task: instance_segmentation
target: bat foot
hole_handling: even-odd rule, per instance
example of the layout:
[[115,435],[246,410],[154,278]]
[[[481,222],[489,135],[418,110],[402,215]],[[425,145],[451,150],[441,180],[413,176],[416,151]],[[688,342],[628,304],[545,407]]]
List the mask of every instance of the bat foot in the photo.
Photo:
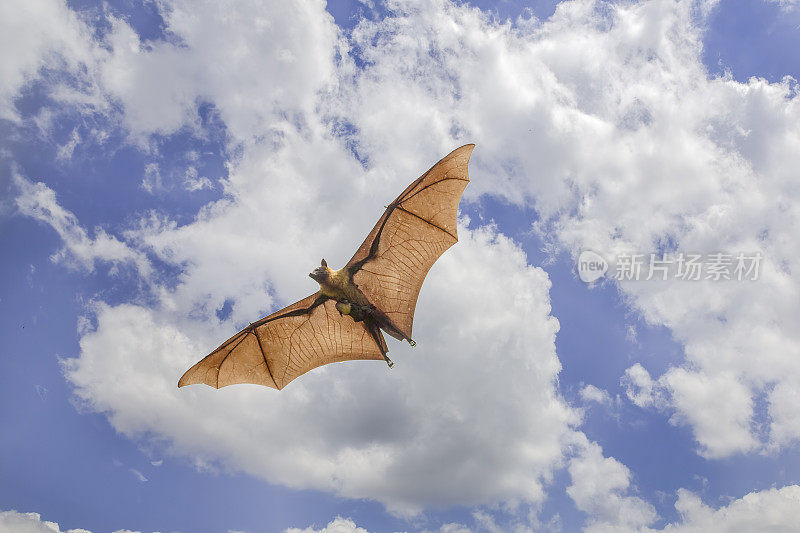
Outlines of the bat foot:
[[418,344],[414,340],[409,338],[407,340],[410,345],[410,346],[414,347]]

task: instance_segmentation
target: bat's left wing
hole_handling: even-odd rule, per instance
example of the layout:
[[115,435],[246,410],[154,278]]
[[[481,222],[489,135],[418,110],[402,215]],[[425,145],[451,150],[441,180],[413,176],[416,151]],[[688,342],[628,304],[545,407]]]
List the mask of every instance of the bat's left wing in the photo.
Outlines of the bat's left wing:
[[428,272],[438,258],[457,241],[457,211],[461,196],[469,181],[468,164],[474,145],[470,144],[458,148],[446,156],[413,183],[391,203],[347,266],[351,278],[372,304],[385,313],[406,338],[411,338],[414,312],[420,289]]
[[317,293],[309,296],[252,324],[229,339],[190,369],[181,378],[177,386],[203,383],[216,388],[239,383],[251,383],[281,389],[294,379],[318,366],[346,360],[382,360],[387,346],[378,328],[369,331],[363,322],[356,323],[348,316],[341,316],[335,307],[335,302]]

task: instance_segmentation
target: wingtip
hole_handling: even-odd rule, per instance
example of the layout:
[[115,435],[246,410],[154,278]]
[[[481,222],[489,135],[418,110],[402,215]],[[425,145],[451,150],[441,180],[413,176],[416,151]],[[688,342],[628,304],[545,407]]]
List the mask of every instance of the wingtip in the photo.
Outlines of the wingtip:
[[218,389],[222,387],[214,384],[201,381],[184,381],[182,377],[178,384],[178,388],[180,388],[192,385],[206,385],[212,388]]
[[453,150],[439,161],[437,165],[451,160],[454,158],[460,158],[465,156],[466,162],[468,164],[472,152],[476,144],[470,143],[461,146]]
[[192,372],[199,363],[194,365],[183,373],[179,380],[177,384],[178,388],[181,388],[190,385],[198,383],[197,381],[192,379]]
[[454,150],[442,160],[447,160],[453,157],[465,156],[467,162],[468,162],[474,149],[476,145],[473,143],[469,143],[471,144],[466,144],[459,147]]
[[468,167],[471,155],[476,145],[473,143],[469,143],[471,144],[466,144],[454,150],[448,157],[463,157],[464,171],[466,180],[469,181],[468,171]]
[[187,370],[184,374],[179,380],[177,385],[179,389],[180,388],[196,384],[206,384],[213,387],[214,386],[204,381],[198,381],[195,376],[191,376],[191,371],[194,367],[190,368],[192,369]]

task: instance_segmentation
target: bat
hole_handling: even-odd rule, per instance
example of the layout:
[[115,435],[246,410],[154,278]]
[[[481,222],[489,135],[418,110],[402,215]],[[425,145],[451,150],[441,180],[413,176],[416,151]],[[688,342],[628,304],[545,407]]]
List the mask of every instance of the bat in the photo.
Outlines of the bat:
[[461,196],[468,183],[468,164],[474,145],[469,144],[452,151],[411,184],[390,204],[349,262],[339,270],[330,269],[325,260],[309,276],[320,285],[319,291],[251,324],[233,336],[188,370],[179,380],[178,387],[201,383],[217,388],[240,383],[258,384],[280,390],[296,378],[319,366],[348,360],[385,360],[389,367],[393,366],[382,331],[398,340],[416,344],[412,337],[412,326],[417,299],[427,273],[439,257],[457,241],[457,211]]

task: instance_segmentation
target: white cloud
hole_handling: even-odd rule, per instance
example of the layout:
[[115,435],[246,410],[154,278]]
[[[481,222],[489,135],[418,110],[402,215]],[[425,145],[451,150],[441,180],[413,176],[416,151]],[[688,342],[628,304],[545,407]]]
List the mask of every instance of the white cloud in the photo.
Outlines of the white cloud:
[[[312,289],[298,272],[317,262],[320,251],[341,265],[392,191],[460,142],[477,141],[468,198],[487,191],[533,205],[543,218],[537,229],[568,250],[649,251],[668,241],[683,251],[761,251],[766,258],[760,281],[749,283],[628,283],[619,286],[628,303],[650,323],[667,326],[684,347],[688,361],[653,380],[640,364],[626,372],[631,400],[640,406],[670,406],[673,422],[690,425],[705,457],[722,457],[767,446],[778,449],[800,439],[800,421],[794,409],[800,377],[800,297],[790,274],[800,268],[795,154],[800,151],[800,106],[793,81],[710,79],[700,61],[701,41],[695,15],[710,10],[715,2],[655,0],[618,4],[580,0],[562,3],[548,22],[519,19],[514,26],[495,24],[475,8],[435,0],[389,3],[390,17],[357,25],[350,42],[368,67],[361,73],[347,56],[335,59],[344,42],[320,2],[261,4],[231,13],[223,4],[163,3],[167,26],[181,40],[144,46],[126,23],[116,20],[106,53],[97,55],[98,84],[125,109],[124,122],[136,139],[196,126],[196,102],[212,101],[235,143],[246,144],[240,160],[233,161],[224,199],[206,206],[192,223],[181,227],[157,213],[127,235],[130,243],[186,268],[175,291],[161,290],[157,308],[98,306],[98,329],[82,337],[80,358],[69,363],[69,375],[82,398],[129,435],[155,434],[172,440],[174,452],[248,471],[275,481],[379,499],[398,512],[413,512],[425,505],[513,500],[542,501],[541,482],[563,458],[563,442],[576,416],[553,392],[559,365],[551,343],[556,327],[549,309],[546,275],[527,266],[519,249],[489,228],[467,233],[431,275],[419,307],[423,352],[400,348],[399,365],[391,374],[370,364],[337,365],[314,373],[280,394],[244,387],[221,391],[173,391],[175,377],[227,330]],[[68,211],[57,211],[49,188],[27,184],[28,213],[53,225],[76,262],[89,270],[97,258],[145,261],[127,245],[101,232],[91,240]],[[614,482],[604,500],[578,483],[572,491],[601,527],[611,509],[624,509],[629,524],[646,524],[651,510],[638,498],[623,495],[631,482],[624,466],[590,448],[571,468],[607,471]],[[767,391],[770,442],[760,442],[752,430],[753,396]],[[353,125],[345,140],[369,161],[365,170],[334,136],[340,122]],[[235,301],[231,318],[220,326],[213,313],[227,300]],[[430,463],[458,474],[429,480]],[[491,434],[508,435],[501,457]],[[32,60],[10,70],[33,73]],[[490,375],[481,366],[488,355],[495,364]],[[119,394],[127,386],[150,394]],[[488,458],[484,466],[469,463],[476,456]],[[441,315],[451,320],[434,329]],[[128,335],[129,345],[112,341]]]
[[573,500],[577,508],[587,513],[589,517],[585,530],[591,532],[636,530],[654,522],[658,516],[652,506],[640,498],[626,493],[631,489],[631,475],[628,468],[613,458],[604,457],[600,445],[585,441],[577,443],[581,451],[569,462],[568,471],[572,481],[566,492]]
[[252,136],[280,136],[280,131],[269,130],[284,117],[302,122],[304,113],[313,111],[318,90],[334,80],[334,55],[338,46],[337,30],[323,3],[311,0],[289,3],[276,0],[243,5],[232,11],[229,5],[214,1],[202,2],[175,0],[161,4],[166,30],[180,37],[180,45],[164,41],[142,43],[136,33],[119,19],[107,41],[113,51],[100,67],[102,85],[125,109],[124,120],[134,136],[140,138],[153,132],[172,133],[187,125],[198,127],[196,105],[204,101],[213,102],[228,130],[236,140],[252,140]]
[[611,402],[610,396],[606,390],[600,389],[594,385],[588,384],[583,387],[579,392],[581,399],[585,402],[593,402],[605,405],[609,405]]
[[772,421],[770,427],[772,440],[768,448],[779,449],[783,444],[800,440],[800,413],[797,408],[800,401],[800,383],[795,376],[788,376],[783,380],[776,384],[770,393],[769,415]]
[[[0,511],[0,533],[62,533],[58,523],[50,521],[42,520],[40,514],[32,512],[28,513],[23,513],[12,510]],[[63,533],[91,533],[90,530],[80,529],[73,529],[63,530]],[[111,533],[141,533],[141,532],[124,529],[114,531]]]
[[56,262],[63,262],[68,266],[90,272],[94,270],[96,261],[112,263],[112,274],[120,264],[131,263],[137,268],[138,274],[147,279],[151,272],[151,266],[145,254],[128,246],[112,235],[107,234],[102,228],[95,228],[95,238],[89,237],[85,229],[81,227],[73,213],[58,204],[54,191],[41,182],[33,183],[18,174],[14,174],[14,182],[19,190],[15,200],[19,212],[49,225],[56,231],[64,243],[64,247],[50,258]]
[[[589,247],[610,258],[623,251],[648,253],[668,242],[681,251],[761,252],[765,258],[760,279],[755,282],[632,282],[619,285],[625,300],[651,324],[667,326],[685,348],[687,363],[657,378],[679,422],[690,426],[705,457],[722,457],[770,446],[778,449],[800,438],[800,428],[791,408],[791,391],[800,380],[800,335],[794,325],[800,317],[800,295],[790,273],[800,268],[800,249],[792,233],[799,221],[795,162],[800,146],[800,102],[792,79],[772,84],[758,78],[742,83],[729,78],[709,78],[701,60],[701,34],[695,14],[712,10],[714,2],[655,0],[611,5],[579,0],[559,4],[552,18],[544,22],[519,20],[515,27],[492,23],[477,10],[440,1],[391,3],[394,16],[375,22],[362,22],[353,32],[355,44],[369,67],[337,102],[359,133],[354,140],[374,165],[399,167],[455,138],[478,141],[475,159],[475,183],[469,194],[491,191],[535,206],[543,218],[537,226],[544,236],[574,253]],[[766,443],[753,432],[752,398],[767,392],[771,430]],[[695,401],[708,400],[718,390],[727,396],[702,406],[706,413],[695,417]],[[692,392],[695,387],[706,389],[700,396]]]
[[675,507],[681,518],[679,522],[666,525],[663,529],[653,529],[646,527],[658,518],[652,506],[640,498],[631,494],[631,474],[626,467],[614,459],[604,457],[598,444],[585,442],[579,445],[582,449],[577,456],[571,460],[568,468],[572,481],[567,491],[577,508],[587,513],[589,517],[585,527],[586,532],[646,532],[697,533],[711,531],[725,533],[760,531],[795,531],[797,526],[797,518],[800,513],[800,486],[796,485],[750,493],[716,510],[705,505],[697,495],[685,489],[679,489]]
[[346,518],[338,517],[319,530],[313,527],[309,527],[305,529],[293,528],[286,529],[284,533],[368,533],[368,530],[356,526],[352,519]]
[[[672,533],[748,533],[756,531],[788,532],[797,530],[797,518],[800,513],[800,486],[794,485],[750,493],[716,510],[704,504],[697,495],[685,489],[679,489],[675,507],[681,517],[679,522],[668,524],[661,530],[645,527],[656,518],[652,508],[639,498],[622,495],[630,486],[630,474],[624,466],[612,459],[604,458],[598,446],[590,443],[583,455],[573,460],[568,468],[574,481],[569,491],[579,508],[589,513],[594,519],[584,527],[586,532],[645,533],[667,532]],[[467,533],[471,531],[504,531],[497,528],[491,515],[482,512],[475,514],[477,529],[472,529],[460,524],[444,524],[438,531],[442,533]],[[286,533],[367,533],[365,529],[360,528],[350,519],[337,518],[324,529],[288,529]]]
[[705,505],[696,494],[684,489],[678,490],[678,499],[675,505],[681,516],[681,523],[667,525],[663,531],[678,533],[699,533],[709,531],[724,533],[743,533],[755,531],[796,531],[800,514],[800,486],[792,485],[778,489],[774,488],[758,492],[753,492],[733,501],[728,505],[715,510]]
[[[488,228],[472,231],[461,227],[461,242],[443,257],[429,276],[417,312],[416,350],[394,344],[396,366],[391,371],[381,364],[353,363],[328,366],[310,373],[280,392],[242,385],[217,391],[202,387],[177,390],[177,377],[225,334],[213,321],[194,321],[187,316],[197,301],[179,299],[182,289],[164,298],[163,308],[154,310],[130,305],[97,308],[98,329],[81,337],[81,358],[67,361],[67,374],[79,397],[96,410],[106,413],[115,429],[130,436],[158,435],[172,442],[172,452],[190,455],[199,464],[218,463],[294,487],[311,487],[335,492],[346,497],[379,499],[393,512],[410,515],[425,507],[520,501],[538,503],[544,499],[542,483],[562,459],[562,442],[578,419],[555,393],[555,379],[560,367],[553,348],[557,322],[549,316],[548,279],[542,270],[526,266],[524,255],[512,242]],[[511,299],[498,299],[500,293],[513,294]],[[242,252],[247,254],[248,241],[242,241]]]
[[63,0],[27,0],[23,2],[0,2],[0,48],[4,51],[0,65],[0,118],[17,121],[19,117],[13,101],[25,84],[38,78],[43,69],[64,70],[77,75],[82,67],[94,65],[95,59],[94,50],[91,44],[90,32]]
[[[39,513],[22,513],[12,510],[0,511],[0,533],[60,533],[62,531],[57,523],[49,521],[42,521]],[[63,532],[66,533],[92,533],[84,529],[70,529]]]
[[[33,81],[44,81],[49,95],[60,103],[90,112],[100,111],[122,121],[132,140],[146,149],[149,134],[172,134],[188,126],[200,135],[197,105],[212,101],[235,141],[250,140],[255,136],[280,136],[274,126],[286,119],[303,122],[302,113],[313,111],[320,87],[335,82],[335,56],[340,45],[336,27],[321,3],[311,0],[300,2],[261,2],[232,10],[224,3],[209,1],[202,3],[176,0],[159,4],[167,31],[180,38],[168,41],[154,40],[144,43],[130,25],[106,11],[90,14],[110,25],[111,30],[98,40],[89,27],[61,0],[33,0],[25,2],[4,2],[0,9],[0,46],[8,52],[0,63],[0,118],[20,120],[13,101],[25,85]],[[41,128],[49,131],[55,110],[45,107],[34,120]],[[75,146],[74,138],[61,148],[60,157],[68,158]],[[68,74],[75,82],[66,83],[51,73]],[[122,111],[118,116],[113,106],[118,104]],[[103,132],[92,132],[101,141]]]
[[579,509],[587,512],[591,517],[585,531],[634,532],[655,532],[686,533],[711,531],[725,533],[760,531],[795,531],[797,526],[797,517],[800,512],[800,486],[794,485],[750,493],[716,510],[704,504],[697,495],[685,489],[679,489],[675,507],[681,518],[679,522],[668,524],[662,529],[652,529],[646,526],[655,520],[656,516],[653,509],[638,498],[620,495],[629,488],[630,476],[625,467],[612,459],[603,458],[598,447],[591,444],[585,456],[574,459],[569,468],[574,483],[567,489]]
[[620,381],[625,388],[628,399],[636,405],[640,407],[648,407],[653,406],[661,408],[666,406],[665,392],[659,384],[653,380],[648,371],[641,364],[637,363],[627,369]]
[[[563,460],[563,441],[579,418],[555,393],[555,380],[560,367],[553,348],[557,322],[549,314],[549,280],[542,270],[529,267],[520,248],[490,227],[471,231],[461,227],[461,241],[436,266],[428,278],[417,312],[417,350],[398,346],[394,370],[370,363],[334,365],[313,372],[279,393],[258,387],[241,386],[219,391],[175,388],[177,377],[236,325],[316,288],[301,272],[304,265],[316,265],[322,250],[332,264],[343,264],[391,195],[413,178],[381,170],[364,171],[335,141],[290,134],[283,149],[249,149],[230,175],[229,197],[207,207],[193,223],[179,227],[156,216],[126,236],[130,243],[186,268],[175,290],[159,292],[160,304],[152,309],[131,305],[96,305],[97,330],[82,333],[80,358],[67,361],[67,375],[86,404],[107,414],[114,428],[130,436],[168,439],[172,452],[190,456],[200,467],[220,464],[294,487],[314,487],[347,496],[378,499],[395,513],[414,514],[424,507],[521,501],[538,505],[544,498],[543,484]],[[234,302],[231,317],[221,325],[214,313],[228,298]]]
[[677,410],[673,421],[687,421],[695,430],[695,436],[702,446],[700,454],[708,457],[725,456],[737,452],[750,450],[757,446],[757,441],[751,433],[749,424],[753,413],[752,401],[748,389],[731,374],[723,374],[711,375],[687,371],[683,369],[673,369],[664,376],[664,380],[672,392],[672,399]]

